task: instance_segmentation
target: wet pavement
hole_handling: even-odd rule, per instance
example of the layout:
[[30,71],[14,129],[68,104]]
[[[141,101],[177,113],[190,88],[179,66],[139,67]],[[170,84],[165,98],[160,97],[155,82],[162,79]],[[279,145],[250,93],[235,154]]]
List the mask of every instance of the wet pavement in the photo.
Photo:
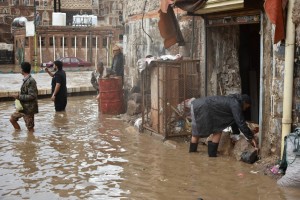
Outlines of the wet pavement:
[[[90,92],[91,93],[95,92],[95,90],[92,86],[90,82],[91,75],[93,67],[76,67],[71,68],[63,68],[66,72],[67,80],[68,93],[81,93],[86,92],[86,93]],[[19,92],[22,82],[23,77],[20,73],[20,67],[12,65],[8,66],[0,66],[0,99],[5,99],[13,93]],[[51,93],[51,77],[44,71],[39,68],[38,67],[38,71],[32,71],[32,76],[35,78],[39,92],[39,97],[50,95]]]
[[174,199],[195,200],[200,197],[206,200],[242,199],[247,200],[295,200],[300,198],[300,189],[280,188],[276,185],[276,181],[256,171],[254,166],[234,160],[228,157],[208,158],[205,146],[200,146],[199,153],[188,153],[188,143],[178,143],[171,145],[146,133],[139,133],[116,116],[104,115],[98,112],[98,106],[94,96],[69,97],[66,112],[54,113],[53,103],[48,99],[39,100],[40,113],[35,116],[36,127],[32,135],[25,130],[24,120],[20,120],[21,131],[15,132],[9,122],[9,116],[14,110],[12,101],[0,102],[0,198],[5,200],[34,199],[52,200],[57,199],[109,199],[139,199],[159,200]]

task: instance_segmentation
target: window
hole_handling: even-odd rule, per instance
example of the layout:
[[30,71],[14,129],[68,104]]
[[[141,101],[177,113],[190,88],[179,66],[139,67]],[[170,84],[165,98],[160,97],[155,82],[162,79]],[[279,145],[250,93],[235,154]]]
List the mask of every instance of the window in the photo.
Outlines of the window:
[[64,63],[70,63],[70,58],[63,58],[61,61]]
[[45,47],[45,37],[41,37],[41,46]]
[[27,36],[25,39],[25,47],[28,47],[29,45],[29,40]]
[[15,5],[19,5],[19,0],[13,0],[13,3],[11,4]]
[[78,59],[73,57],[72,59],[71,57],[71,63],[78,63],[80,61]]
[[82,47],[85,47],[86,45],[86,38],[82,38]]
[[92,46],[95,47],[96,47],[96,38],[94,36],[92,39]]
[[103,38],[102,41],[102,46],[105,47],[107,46],[107,38]]
[[49,46],[53,46],[54,44],[53,37],[50,37],[49,40]]
[[[75,47],[75,44],[76,40],[75,42],[75,37],[73,37],[71,38],[72,46],[73,47]],[[77,44],[76,44],[77,47],[79,45]]]
[[[4,8],[3,10],[3,14],[9,14],[8,8]],[[2,0],[0,0],[0,1],[1,1]]]
[[24,0],[24,6],[29,6],[30,5],[30,1],[28,0]]
[[121,33],[119,36],[119,40],[123,40],[123,35]]
[[67,46],[68,40],[68,38],[60,38],[61,42],[60,40],[61,44],[61,46],[67,47],[68,45]]

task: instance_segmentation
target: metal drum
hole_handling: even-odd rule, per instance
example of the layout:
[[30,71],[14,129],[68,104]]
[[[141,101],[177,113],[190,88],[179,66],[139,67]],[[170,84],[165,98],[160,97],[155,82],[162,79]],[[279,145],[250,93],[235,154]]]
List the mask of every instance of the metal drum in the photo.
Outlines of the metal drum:
[[123,92],[122,77],[112,77],[108,78],[103,78],[99,79],[99,88],[100,102],[99,111],[100,111],[104,114],[121,114],[123,111]]

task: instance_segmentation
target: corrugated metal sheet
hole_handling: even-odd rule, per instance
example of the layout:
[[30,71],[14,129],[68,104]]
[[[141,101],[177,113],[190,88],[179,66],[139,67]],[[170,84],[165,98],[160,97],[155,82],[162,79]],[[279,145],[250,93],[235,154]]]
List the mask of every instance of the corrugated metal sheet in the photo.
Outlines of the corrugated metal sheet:
[[210,13],[226,11],[240,9],[244,8],[245,2],[244,4],[244,0],[208,0],[205,6],[202,8],[194,12],[194,14],[206,14]]

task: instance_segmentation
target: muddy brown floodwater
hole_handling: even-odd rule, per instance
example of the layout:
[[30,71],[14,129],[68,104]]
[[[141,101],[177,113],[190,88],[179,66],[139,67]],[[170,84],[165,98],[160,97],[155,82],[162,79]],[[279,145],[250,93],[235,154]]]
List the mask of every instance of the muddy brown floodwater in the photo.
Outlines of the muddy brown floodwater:
[[36,128],[33,134],[27,133],[23,120],[20,121],[21,131],[15,132],[9,122],[9,116],[14,111],[13,102],[0,102],[0,199],[8,200],[15,199],[52,200],[57,199],[101,199],[105,200],[114,199],[139,199],[169,200],[174,199],[185,200],[201,198],[205,200],[229,200],[233,199],[244,200],[279,200],[283,199],[291,200],[300,198],[300,189],[282,188],[277,187],[275,180],[257,172],[253,166],[227,157],[208,158],[204,146],[200,146],[200,153],[187,154],[188,144],[178,143],[175,147],[167,144],[149,134],[140,134],[135,131],[128,131],[127,125],[114,116],[98,114],[98,106],[93,96],[69,97],[66,113],[55,113],[52,102],[48,99],[39,100],[40,113],[35,116]]

